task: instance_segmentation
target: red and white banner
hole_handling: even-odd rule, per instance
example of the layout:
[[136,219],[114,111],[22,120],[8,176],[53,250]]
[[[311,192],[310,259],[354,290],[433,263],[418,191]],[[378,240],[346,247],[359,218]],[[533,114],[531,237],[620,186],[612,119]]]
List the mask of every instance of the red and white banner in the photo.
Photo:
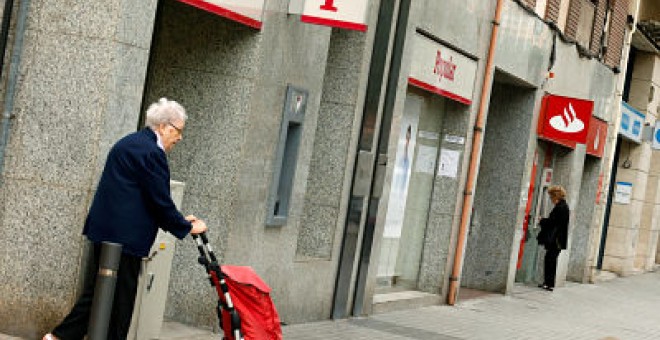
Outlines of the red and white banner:
[[472,104],[472,98],[477,67],[477,62],[450,48],[417,33],[413,42],[412,62],[409,78],[409,84],[423,89],[449,98],[468,105]]
[[367,31],[366,17],[367,15],[369,0],[305,0],[303,11],[301,17],[302,22],[354,30],[363,31]]
[[546,139],[571,148],[575,148],[576,144],[584,144],[586,143],[594,105],[593,101],[554,95],[547,95],[543,98],[538,127],[538,134],[539,138]]
[[262,25],[264,5],[265,0],[179,0],[179,1],[196,7],[213,13],[254,28],[261,29]]
[[604,151],[607,133],[608,131],[608,123],[593,116],[589,125],[586,147],[586,153],[595,157],[602,158]]

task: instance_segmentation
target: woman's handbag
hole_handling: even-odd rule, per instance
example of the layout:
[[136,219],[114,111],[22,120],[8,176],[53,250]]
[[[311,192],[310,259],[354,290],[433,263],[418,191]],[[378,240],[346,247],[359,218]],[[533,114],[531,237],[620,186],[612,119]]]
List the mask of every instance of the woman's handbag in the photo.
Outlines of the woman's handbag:
[[537,235],[537,240],[539,245],[546,245],[550,241],[549,238],[550,234],[548,228],[544,228],[542,227],[540,232]]
[[551,226],[545,226],[541,225],[541,230],[537,236],[537,240],[540,245],[544,245],[546,248],[551,245],[554,247],[559,247],[558,241],[556,233],[557,229]]

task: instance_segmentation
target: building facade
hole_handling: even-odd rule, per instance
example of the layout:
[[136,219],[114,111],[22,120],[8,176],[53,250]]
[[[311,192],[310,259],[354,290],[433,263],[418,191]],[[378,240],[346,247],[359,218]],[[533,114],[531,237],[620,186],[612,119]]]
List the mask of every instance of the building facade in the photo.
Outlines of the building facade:
[[658,28],[657,21],[660,17],[660,8],[656,2],[648,1],[641,1],[636,4],[637,11],[626,49],[629,54],[625,79],[622,83],[622,98],[621,119],[611,172],[610,197],[604,218],[601,248],[597,264],[599,269],[610,271],[622,276],[655,270],[656,264],[660,262],[658,256],[658,236],[657,157],[657,130],[656,125],[658,110],[657,88],[658,84]]
[[[88,1],[74,6],[52,5],[40,0],[14,0],[2,79],[3,117],[0,150],[0,250],[0,332],[33,337],[54,326],[72,306],[83,280],[88,249],[80,231],[108,150],[117,139],[143,126],[144,107],[161,97],[178,100],[190,114],[183,140],[169,156],[172,179],[185,183],[181,210],[207,220],[210,240],[224,264],[250,265],[273,288],[272,296],[283,322],[293,323],[370,314],[392,309],[443,303],[460,288],[509,293],[516,284],[534,283],[541,274],[534,220],[550,211],[544,190],[550,183],[566,186],[572,212],[568,250],[561,254],[558,279],[589,283],[595,277],[603,229],[607,229],[604,269],[615,268],[616,227],[602,228],[609,204],[610,164],[622,154],[617,139],[627,40],[632,35],[626,19],[636,6],[625,0],[533,0],[367,1],[363,24],[332,28],[302,22],[298,1],[269,0],[256,18],[223,17],[194,1]],[[202,327],[216,327],[215,295],[196,260],[196,249],[190,239],[178,242],[169,274],[164,318]],[[546,104],[558,98],[588,105],[581,122],[594,128],[580,143],[549,136],[542,127],[552,116]],[[639,263],[650,261],[658,234],[651,219],[642,233],[649,241],[629,255]],[[634,205],[656,214],[655,200]],[[641,88],[653,80],[639,76]],[[656,191],[632,194],[651,198]]]

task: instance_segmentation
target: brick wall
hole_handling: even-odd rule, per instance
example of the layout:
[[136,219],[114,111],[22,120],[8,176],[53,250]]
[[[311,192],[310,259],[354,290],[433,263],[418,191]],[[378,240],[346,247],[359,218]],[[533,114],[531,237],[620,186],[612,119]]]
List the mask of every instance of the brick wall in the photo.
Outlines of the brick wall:
[[596,10],[592,35],[591,39],[590,52],[594,54],[598,54],[601,46],[601,39],[603,32],[604,20],[606,13],[606,0],[599,0],[596,6]]
[[627,25],[626,21],[628,5],[628,0],[609,0],[613,10],[610,20],[607,49],[604,60],[605,64],[611,67],[617,67],[619,66],[622,54],[623,42]]
[[[628,4],[629,0],[609,0],[609,5],[612,10],[612,14],[610,18],[609,31],[607,38],[607,50],[603,62],[610,67],[618,67],[622,56],[623,41],[626,30],[626,21]],[[580,4],[578,0],[548,0],[545,19],[557,23],[559,15],[560,8],[562,1],[570,1],[565,30],[564,33],[569,39],[575,39],[578,28],[580,11]],[[594,0],[596,6],[590,42],[588,46],[582,46],[594,55],[598,55],[600,51],[605,16],[607,12],[607,0]],[[536,4],[536,0],[522,0],[522,3],[533,8]]]
[[536,0],[522,0],[522,3],[526,5],[531,8],[535,8],[536,4]]
[[579,22],[579,17],[580,13],[581,3],[579,0],[562,0],[565,1],[570,1],[566,23],[564,33],[569,39],[575,40]]
[[548,0],[547,2],[547,6],[545,18],[547,20],[557,23],[559,14],[560,6],[562,0]]

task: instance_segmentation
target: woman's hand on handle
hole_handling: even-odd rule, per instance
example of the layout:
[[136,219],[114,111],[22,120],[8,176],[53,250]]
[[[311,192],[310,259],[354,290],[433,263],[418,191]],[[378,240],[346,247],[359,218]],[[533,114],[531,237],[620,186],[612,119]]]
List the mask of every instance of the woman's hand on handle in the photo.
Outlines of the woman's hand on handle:
[[[195,235],[200,234],[206,232],[208,228],[207,227],[204,221],[200,219],[195,218],[191,221],[192,225],[192,228],[190,232],[190,234]],[[188,218],[187,216],[186,219]]]

